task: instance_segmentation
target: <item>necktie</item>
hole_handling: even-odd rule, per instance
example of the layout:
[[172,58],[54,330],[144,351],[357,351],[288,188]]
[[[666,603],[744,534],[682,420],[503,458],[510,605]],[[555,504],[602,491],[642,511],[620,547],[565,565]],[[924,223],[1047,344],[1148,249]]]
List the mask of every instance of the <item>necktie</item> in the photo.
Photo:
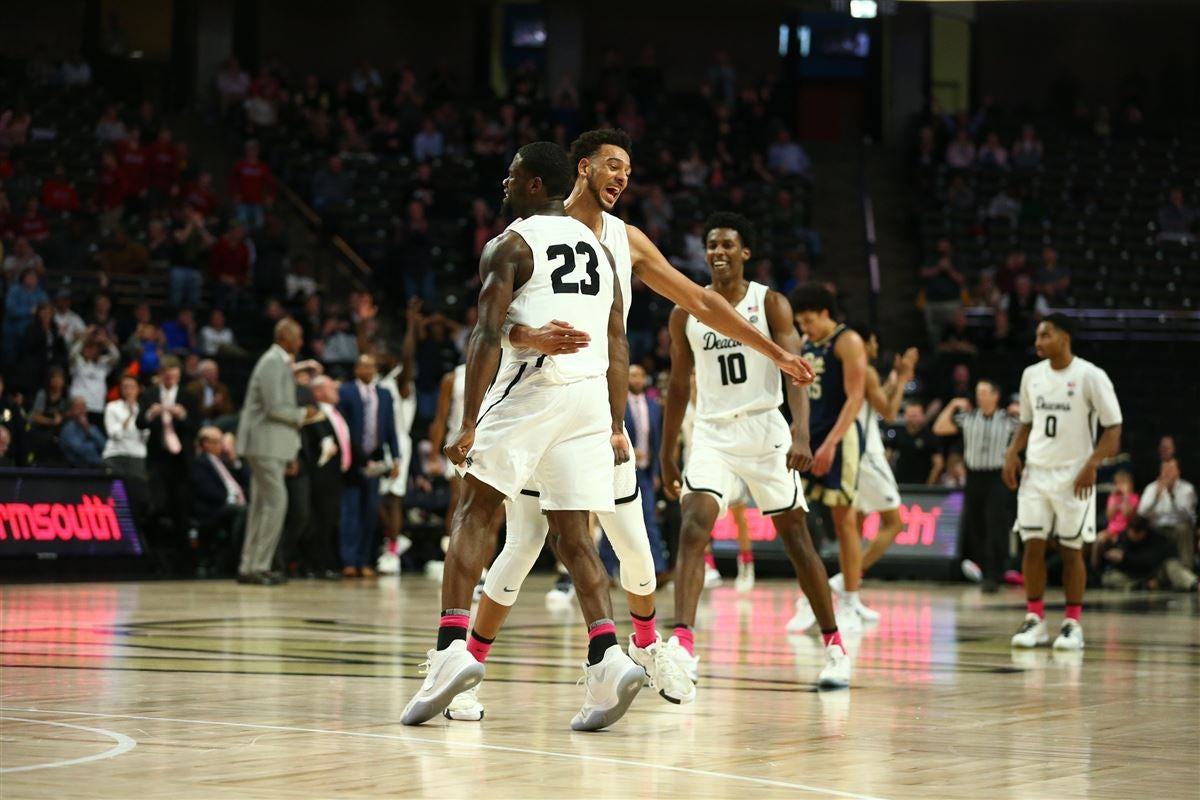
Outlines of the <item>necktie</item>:
[[344,419],[335,407],[329,406],[328,413],[337,438],[341,459],[341,472],[347,472],[352,464],[352,457],[350,443],[349,431]]
[[363,446],[364,454],[370,456],[378,449],[378,397],[374,385],[367,385],[364,390],[364,419]]
[[[163,426],[164,444],[168,452],[173,455],[179,454],[182,450],[182,446],[179,438],[174,429],[172,414],[168,411],[163,411]],[[173,405],[174,401],[174,395],[169,400],[164,393],[162,400],[164,405]]]
[[639,454],[636,466],[644,469],[649,463],[649,423],[648,406],[644,394],[630,395],[632,402],[632,408],[635,424],[635,448]]
[[224,464],[221,459],[210,454],[209,457],[215,468],[220,476],[229,496],[235,498],[236,505],[240,506],[245,505],[246,499],[242,489]]

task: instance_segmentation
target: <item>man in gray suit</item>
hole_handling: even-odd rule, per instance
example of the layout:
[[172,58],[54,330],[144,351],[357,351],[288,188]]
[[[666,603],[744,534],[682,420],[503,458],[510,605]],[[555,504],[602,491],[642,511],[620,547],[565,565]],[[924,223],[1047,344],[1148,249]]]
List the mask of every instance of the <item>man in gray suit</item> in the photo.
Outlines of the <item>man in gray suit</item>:
[[298,407],[292,363],[303,342],[302,328],[294,320],[284,319],[275,326],[275,343],[259,359],[250,378],[239,422],[237,452],[248,462],[251,472],[250,498],[245,540],[237,579],[239,583],[269,586],[284,582],[283,577],[269,571],[280,538],[287,508],[285,472],[288,463],[296,458],[301,443],[299,431],[305,421],[317,416],[317,409]]

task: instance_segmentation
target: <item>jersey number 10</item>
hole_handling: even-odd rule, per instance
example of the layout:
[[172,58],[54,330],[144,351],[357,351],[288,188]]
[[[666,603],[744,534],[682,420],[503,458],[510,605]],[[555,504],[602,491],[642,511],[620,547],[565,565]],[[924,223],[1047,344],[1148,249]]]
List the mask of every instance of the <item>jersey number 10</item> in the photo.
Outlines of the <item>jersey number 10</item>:
[[[580,294],[594,296],[599,295],[600,283],[598,268],[598,256],[594,249],[586,242],[579,242],[573,249],[567,244],[555,244],[548,247],[546,254],[548,260],[552,263],[561,259],[563,263],[551,272],[552,291],[556,294]],[[585,266],[586,276],[583,281],[570,281],[565,278],[576,270],[576,253],[587,258]]]
[[727,355],[719,355],[718,360],[720,368],[722,385],[739,384],[744,383],[747,379],[746,366],[744,356],[740,353],[732,353]]

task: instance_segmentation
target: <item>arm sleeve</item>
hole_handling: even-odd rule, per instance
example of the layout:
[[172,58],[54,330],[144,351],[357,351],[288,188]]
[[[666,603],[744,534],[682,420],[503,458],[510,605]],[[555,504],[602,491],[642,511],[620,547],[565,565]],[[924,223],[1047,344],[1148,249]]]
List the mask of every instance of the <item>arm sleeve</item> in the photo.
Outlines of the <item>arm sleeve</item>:
[[1106,428],[1122,424],[1122,416],[1120,406],[1111,381],[1109,377],[1104,371],[1097,368],[1093,373],[1089,381],[1090,399],[1091,405],[1097,412],[1100,424]]

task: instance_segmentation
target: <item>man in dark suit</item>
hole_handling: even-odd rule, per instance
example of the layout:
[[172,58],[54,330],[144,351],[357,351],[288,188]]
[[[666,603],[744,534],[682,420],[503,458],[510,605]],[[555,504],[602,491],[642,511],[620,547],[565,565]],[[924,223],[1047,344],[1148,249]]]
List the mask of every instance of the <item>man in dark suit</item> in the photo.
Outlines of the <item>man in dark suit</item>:
[[305,441],[303,450],[311,455],[309,466],[311,494],[311,518],[298,545],[299,559],[307,575],[327,580],[341,579],[338,535],[344,485],[352,466],[351,430],[337,407],[338,383],[324,375],[313,379],[310,390],[322,416],[304,426],[302,437]]
[[209,562],[205,566],[223,576],[234,571],[239,544],[244,534],[247,511],[247,479],[244,466],[228,464],[222,454],[222,432],[217,427],[207,426],[198,431],[197,440],[200,450],[191,464],[191,477],[193,485],[193,509],[201,537],[202,562]]
[[186,538],[191,514],[191,469],[195,434],[201,421],[199,410],[193,397],[187,394],[180,385],[181,367],[178,358],[170,356],[162,360],[159,375],[159,384],[142,393],[137,426],[150,432],[147,447],[146,465],[150,481],[150,491],[156,517],[167,515],[171,521],[171,531],[166,538],[186,561],[190,556]]
[[352,454],[352,467],[348,475],[342,501],[340,540],[343,574],[347,577],[375,577],[376,571],[367,564],[373,564],[379,493],[379,475],[390,473],[393,479],[399,474],[399,447],[391,394],[377,385],[377,366],[374,356],[365,353],[355,364],[355,380],[342,385],[339,391],[338,410],[345,419],[350,431]]
[[215,421],[236,413],[229,388],[220,381],[219,367],[215,360],[205,359],[200,362],[197,369],[198,377],[187,385],[187,392],[195,401],[204,419]]
[[[658,460],[655,456],[659,449],[662,425],[662,409],[658,399],[646,395],[647,381],[646,371],[640,365],[634,364],[629,367],[629,391],[625,414],[625,426],[635,452],[638,498],[641,504],[656,572],[660,574],[665,572],[668,565],[656,513],[656,500],[658,476]],[[600,555],[609,573],[615,575],[620,565],[606,535],[600,543]]]
[[[285,484],[287,495],[287,509],[282,534],[276,555],[276,561],[284,574],[296,576],[302,573],[300,547],[307,534],[312,518],[312,496],[311,475],[317,455],[311,448],[309,440],[303,427],[300,432],[300,444],[298,452],[285,471]],[[303,361],[292,364],[297,404],[301,407],[316,407],[310,385],[314,377],[321,368],[317,361]]]

